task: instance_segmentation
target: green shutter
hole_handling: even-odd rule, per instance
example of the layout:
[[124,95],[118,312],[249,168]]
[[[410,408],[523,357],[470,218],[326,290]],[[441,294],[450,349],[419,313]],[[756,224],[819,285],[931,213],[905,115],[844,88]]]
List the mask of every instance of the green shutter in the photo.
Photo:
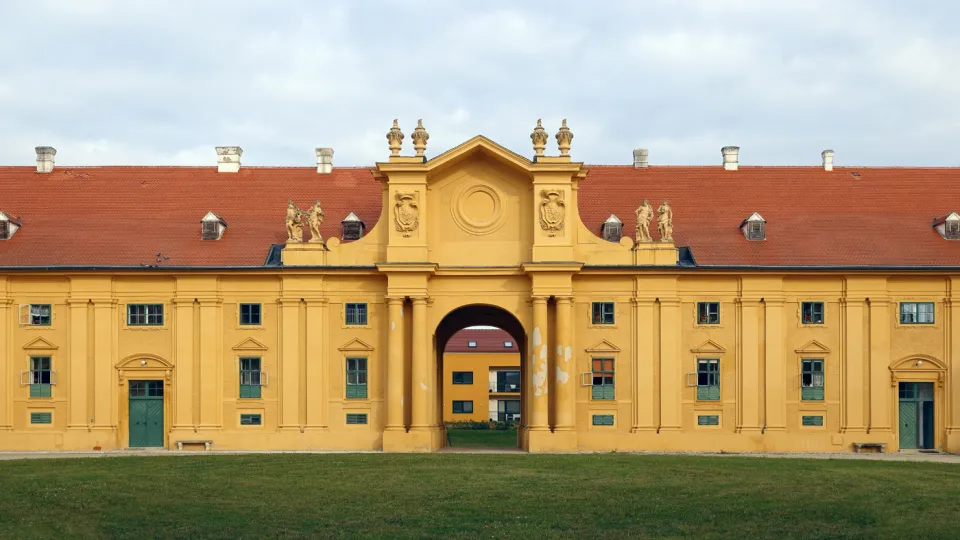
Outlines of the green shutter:
[[598,426],[614,426],[614,415],[592,415],[592,421],[593,425]]
[[30,398],[51,398],[51,384],[30,384]]
[[597,400],[611,400],[615,399],[615,391],[613,385],[603,385],[599,386],[592,386],[592,399]]
[[705,426],[719,426],[719,415],[699,415],[698,418],[698,425]]
[[359,425],[368,423],[367,414],[362,414],[350,413],[346,415],[346,423],[349,425]]
[[258,385],[250,385],[240,384],[240,398],[246,399],[248,398],[253,399],[257,399],[261,398],[261,387]]
[[697,386],[697,400],[720,400],[720,387],[717,385],[710,385],[708,386]]
[[823,426],[823,416],[802,416],[802,426]]
[[351,384],[346,387],[346,397],[351,399],[356,398],[367,398],[367,384]]
[[52,412],[35,412],[30,414],[31,424],[52,424]]
[[820,401],[824,400],[824,387],[802,387],[802,400],[809,400]]
[[240,414],[240,425],[253,425],[257,426],[262,425],[262,416],[259,414]]

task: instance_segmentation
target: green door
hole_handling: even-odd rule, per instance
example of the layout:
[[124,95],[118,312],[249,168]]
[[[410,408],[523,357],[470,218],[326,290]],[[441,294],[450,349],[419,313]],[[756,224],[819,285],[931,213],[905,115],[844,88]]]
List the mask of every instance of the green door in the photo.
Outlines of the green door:
[[933,383],[901,382],[899,386],[899,440],[901,449],[933,449],[935,441],[934,426],[934,394]]
[[899,440],[901,449],[913,449],[917,448],[917,402],[901,400],[899,406]]
[[163,381],[130,381],[129,385],[129,447],[162,447],[164,430],[163,409]]

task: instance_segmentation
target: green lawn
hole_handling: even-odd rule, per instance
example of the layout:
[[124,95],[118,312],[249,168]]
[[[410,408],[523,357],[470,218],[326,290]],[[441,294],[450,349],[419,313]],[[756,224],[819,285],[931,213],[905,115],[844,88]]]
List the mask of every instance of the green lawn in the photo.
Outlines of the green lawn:
[[957,538],[960,533],[960,466],[940,464],[678,456],[475,454],[394,455],[388,454],[275,454],[255,455],[0,461],[0,538],[265,538],[290,537],[443,538],[579,538],[676,537],[717,538]]
[[483,430],[461,429],[448,428],[447,430],[450,446],[457,447],[480,448],[517,448],[517,430]]

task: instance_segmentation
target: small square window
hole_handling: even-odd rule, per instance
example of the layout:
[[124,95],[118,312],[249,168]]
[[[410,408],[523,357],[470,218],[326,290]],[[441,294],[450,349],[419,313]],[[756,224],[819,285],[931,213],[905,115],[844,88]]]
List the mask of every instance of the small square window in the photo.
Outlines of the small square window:
[[466,414],[473,413],[473,401],[462,401],[454,400],[453,403],[453,413],[462,414]]
[[930,302],[904,302],[900,304],[900,324],[934,324],[934,303]]
[[801,307],[802,324],[823,324],[824,320],[824,304],[821,302],[802,302]]
[[261,313],[261,304],[257,303],[242,303],[240,306],[240,325],[245,325],[258,326],[262,324]]
[[592,302],[592,324],[597,325],[613,325],[615,321],[614,302]]
[[367,303],[347,303],[345,307],[345,323],[348,325],[366,325],[368,320],[367,307]]
[[49,304],[29,304],[21,307],[21,324],[32,326],[51,326],[52,318],[52,306]]
[[960,221],[946,221],[944,225],[945,225],[945,231],[944,236],[948,239],[955,240],[960,239]]
[[468,341],[467,346],[470,348],[475,348],[478,346],[476,341]]
[[504,348],[512,348],[513,346],[513,342],[511,341],[505,341],[503,342]]
[[163,304],[128,304],[127,308],[128,316],[127,322],[128,326],[162,326],[164,322]]
[[452,383],[459,385],[461,384],[466,385],[473,385],[473,372],[452,372]]
[[720,306],[719,302],[699,302],[697,306],[697,322],[702,325],[707,324],[720,324]]

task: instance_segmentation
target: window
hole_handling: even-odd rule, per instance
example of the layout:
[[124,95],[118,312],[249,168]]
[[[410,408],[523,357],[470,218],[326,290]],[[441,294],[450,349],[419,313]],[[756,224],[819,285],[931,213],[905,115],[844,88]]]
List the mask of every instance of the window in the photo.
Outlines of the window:
[[163,304],[129,304],[127,307],[128,318],[127,322],[128,326],[162,326],[164,322],[163,308]]
[[504,348],[512,348],[513,346],[513,342],[511,341],[505,341],[503,342]]
[[615,399],[614,384],[614,372],[613,359],[599,359],[595,358],[593,361],[592,373],[593,377],[592,399],[597,400],[611,400]]
[[348,358],[346,361],[347,366],[346,398],[367,398],[367,358]]
[[367,303],[347,303],[345,313],[345,323],[348,325],[367,325]]
[[502,422],[520,422],[520,400],[497,400],[497,421]]
[[202,229],[201,240],[215,240],[219,239],[219,223],[216,221],[202,221]]
[[257,357],[240,358],[240,390],[239,397],[245,399],[257,399],[261,398],[262,373],[261,368],[261,358]]
[[473,401],[462,401],[454,400],[453,403],[453,413],[473,413]]
[[705,426],[719,426],[719,415],[698,415],[698,425]]
[[476,348],[477,346],[477,342],[475,341],[468,341],[467,346],[470,348]]
[[614,426],[614,415],[592,415],[592,424],[596,426]]
[[51,357],[47,356],[35,356],[30,358],[29,385],[30,383],[30,398],[51,398],[52,377],[51,362]]
[[699,302],[697,309],[697,317],[698,324],[720,324],[720,306],[719,302]]
[[[955,240],[960,239],[960,221],[956,220],[953,220],[944,222],[945,228],[944,236],[947,239]],[[1,225],[4,222],[0,222]]]
[[702,359],[698,360],[697,381],[697,400],[720,400],[719,360],[715,359]]
[[351,425],[364,425],[368,423],[367,414],[349,413],[346,416],[346,424]]
[[802,302],[801,307],[802,324],[823,324],[824,320],[824,306],[822,302]]
[[52,308],[50,304],[28,304],[20,306],[20,324],[32,326],[50,326],[52,319]]
[[261,304],[257,303],[242,303],[240,306],[240,325],[251,325],[258,326],[262,324],[261,313]]
[[823,359],[806,359],[802,360],[801,371],[801,399],[805,401],[809,400],[820,401],[824,400],[824,384]]
[[52,424],[52,412],[32,412],[30,415],[30,424]]
[[494,390],[497,392],[519,392],[521,384],[519,371],[498,371],[496,374],[496,381]]
[[614,242],[619,242],[622,235],[622,223],[614,216],[612,215],[601,227],[602,238],[607,241]]
[[452,380],[453,384],[473,385],[473,372],[453,372],[452,376]]
[[823,426],[823,416],[802,416],[802,426]]
[[150,380],[146,381],[130,381],[129,386],[129,396],[134,397],[163,397],[163,381],[157,380]]
[[614,324],[614,302],[592,302],[592,321],[594,325],[609,324]]
[[240,414],[240,425],[251,425],[258,426],[262,425],[262,418],[261,414]]
[[765,225],[763,221],[750,221],[747,226],[747,240],[765,240]]
[[0,239],[5,240],[10,238],[10,232],[9,221],[5,219],[0,220]]
[[934,303],[930,302],[904,302],[900,304],[900,324],[934,324]]

